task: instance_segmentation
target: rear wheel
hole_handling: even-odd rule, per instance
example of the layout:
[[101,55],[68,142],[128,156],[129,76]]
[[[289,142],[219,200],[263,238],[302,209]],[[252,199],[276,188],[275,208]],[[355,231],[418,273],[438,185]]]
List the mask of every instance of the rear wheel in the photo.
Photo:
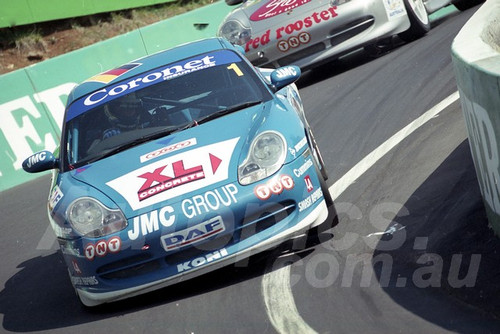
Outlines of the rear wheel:
[[430,29],[430,23],[428,15],[422,0],[404,0],[404,2],[408,17],[410,21],[410,28],[406,31],[399,34],[399,37],[405,41],[409,42],[417,39],[424,36]]
[[484,2],[484,0],[458,0],[454,2],[453,3],[458,10],[463,11],[464,11],[477,5]]

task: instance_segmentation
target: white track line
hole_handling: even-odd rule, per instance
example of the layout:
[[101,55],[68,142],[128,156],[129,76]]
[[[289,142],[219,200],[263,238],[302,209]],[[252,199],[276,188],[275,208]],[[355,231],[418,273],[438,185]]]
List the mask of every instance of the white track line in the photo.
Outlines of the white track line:
[[[273,326],[277,332],[285,334],[303,334],[316,333],[302,318],[299,313],[296,306],[290,284],[291,263],[279,269],[267,273],[263,277],[261,289],[266,307],[266,311]],[[456,92],[449,96],[398,132],[369,154],[344,175],[329,188],[333,200],[336,200],[343,192],[369,169],[392,149],[451,104],[459,99],[459,94]]]

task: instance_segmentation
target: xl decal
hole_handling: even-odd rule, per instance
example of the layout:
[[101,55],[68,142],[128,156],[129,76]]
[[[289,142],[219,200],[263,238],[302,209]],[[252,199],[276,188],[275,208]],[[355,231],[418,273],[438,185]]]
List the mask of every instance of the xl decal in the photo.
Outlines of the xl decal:
[[[162,166],[156,169],[152,172],[147,172],[137,177],[146,179],[142,187],[139,189],[138,196],[139,201],[141,201],[165,191],[184,184],[205,178],[205,174],[202,165],[200,165],[186,169],[182,160],[172,163],[173,176],[164,175],[162,173],[167,166]],[[218,159],[218,158],[210,154],[210,159]]]
[[137,210],[179,196],[186,194],[227,179],[231,157],[239,138],[234,138],[225,141],[201,147],[162,159],[106,183],[125,198],[133,210]]

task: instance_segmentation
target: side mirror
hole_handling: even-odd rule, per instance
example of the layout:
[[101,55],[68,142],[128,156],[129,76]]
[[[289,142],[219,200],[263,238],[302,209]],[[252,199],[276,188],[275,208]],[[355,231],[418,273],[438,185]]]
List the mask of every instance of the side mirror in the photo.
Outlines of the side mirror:
[[274,91],[278,91],[282,88],[295,82],[299,79],[301,75],[301,71],[299,67],[294,65],[289,66],[281,67],[272,72],[270,77],[271,81]]
[[22,163],[22,167],[26,172],[31,173],[36,173],[44,171],[53,169],[58,167],[59,163],[58,159],[54,157],[54,155],[49,151],[42,151],[34,154],[29,157]]
[[244,2],[244,0],[225,0],[227,5],[231,6],[240,4]]

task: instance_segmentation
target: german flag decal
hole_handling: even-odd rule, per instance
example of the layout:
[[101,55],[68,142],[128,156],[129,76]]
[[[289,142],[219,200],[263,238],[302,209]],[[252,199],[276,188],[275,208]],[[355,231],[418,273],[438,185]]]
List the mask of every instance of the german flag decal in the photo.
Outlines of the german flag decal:
[[114,69],[101,73],[86,80],[86,82],[93,81],[107,84],[129,71],[141,65],[140,63],[130,63]]

